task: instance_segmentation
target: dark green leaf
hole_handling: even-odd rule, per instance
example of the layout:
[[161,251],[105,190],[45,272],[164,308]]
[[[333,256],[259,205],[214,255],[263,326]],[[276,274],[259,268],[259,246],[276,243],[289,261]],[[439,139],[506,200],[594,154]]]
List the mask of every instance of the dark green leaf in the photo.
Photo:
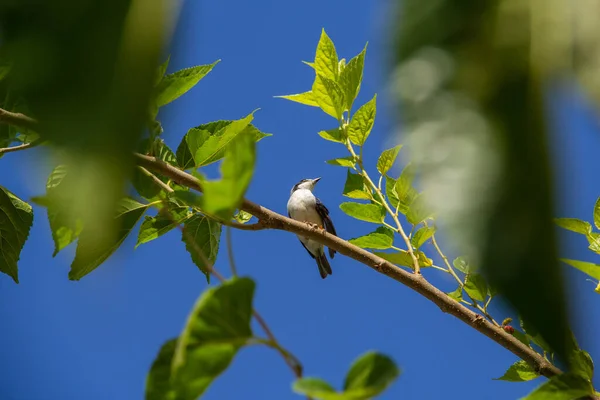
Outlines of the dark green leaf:
[[330,130],[324,131],[320,131],[318,132],[319,136],[329,141],[341,143],[344,143],[343,131],[339,128],[335,128]]
[[465,280],[464,289],[467,294],[474,300],[479,301],[483,301],[486,299],[488,290],[487,289],[487,284],[483,277],[476,273],[471,272],[466,275]]
[[453,260],[453,266],[458,270],[466,274],[470,273],[470,266],[468,262],[465,257],[457,257],[457,258]]
[[429,227],[423,226],[415,232],[411,239],[411,242],[414,247],[418,249],[428,240],[432,237],[435,232],[435,227]]
[[[186,246],[187,251],[189,252],[193,261],[206,276],[208,282],[210,275],[210,268],[215,262],[218,254],[222,225],[200,214],[197,214],[185,221],[183,230],[182,239]],[[205,264],[207,260],[211,265]]]
[[352,173],[349,169],[347,172],[347,177],[344,188],[343,193],[344,196],[355,199],[372,199],[365,184],[362,175]]
[[321,109],[327,114],[339,120],[341,119],[345,104],[344,92],[335,81],[317,74],[312,87],[313,98]]
[[594,392],[592,385],[587,379],[578,375],[569,373],[564,373],[553,377],[537,388],[521,400],[575,400],[593,394]]
[[592,230],[591,224],[585,221],[580,220],[575,218],[555,218],[554,220],[557,225],[562,228],[578,233],[585,235],[589,235]]
[[462,298],[463,289],[460,285],[455,291],[446,293],[448,296],[458,302],[459,302],[463,299]]
[[355,164],[354,157],[350,156],[347,157],[332,159],[325,162],[331,165],[346,167],[353,167]]
[[314,68],[317,75],[320,75],[332,81],[337,81],[338,73],[338,56],[334,44],[330,38],[329,38],[324,29],[323,29],[317,46],[314,63]]
[[17,197],[5,188],[0,186],[0,271],[10,276],[18,284],[18,269],[17,265],[21,251],[28,237],[33,221],[33,211],[31,206]]
[[162,346],[159,353],[153,363],[150,371],[147,377],[146,381],[145,400],[169,400],[175,398],[175,393],[172,389],[170,379],[171,381],[171,368],[173,358],[177,344],[177,338],[168,341]]
[[138,221],[148,208],[148,204],[142,204],[130,198],[124,198],[120,203],[114,221],[116,228],[116,234],[106,237],[97,237],[94,230],[83,229],[78,241],[75,258],[71,265],[69,276],[69,280],[78,280],[91,272],[95,269],[114,253],[129,234]]
[[379,157],[377,164],[377,169],[381,175],[385,175],[393,165],[402,146],[403,145],[398,145],[394,147],[383,151]]
[[566,259],[560,259],[565,263],[598,280],[600,280],[600,265],[588,262],[574,260]]
[[371,100],[359,108],[354,114],[348,126],[348,136],[353,143],[360,146],[364,145],[364,144],[371,132],[375,121],[376,111],[376,94]]
[[593,377],[594,367],[593,361],[590,355],[586,351],[578,349],[574,351],[570,358],[570,372],[577,374],[592,381]]
[[394,231],[386,227],[379,227],[373,232],[367,235],[349,240],[349,242],[357,246],[362,248],[379,249],[387,249],[391,247],[393,243],[394,235]]
[[383,222],[385,214],[385,209],[379,205],[373,204],[363,204],[357,203],[345,202],[340,205],[340,209],[345,213],[350,216],[357,219],[368,222],[379,223]]
[[254,282],[248,278],[233,278],[216,287],[207,289],[199,298],[177,343],[172,365],[172,386],[177,395],[176,400],[196,400],[220,374],[229,366],[240,347],[242,347],[252,335],[250,323],[252,315],[252,305],[255,286]]
[[320,107],[315,98],[312,91],[302,93],[289,95],[275,96],[277,98],[281,98],[306,105],[316,107]]
[[600,196],[595,203],[594,212],[594,223],[597,229],[600,229]]
[[137,242],[135,246],[136,248],[140,245],[155,239],[163,235],[185,221],[189,217],[188,212],[188,207],[176,206],[176,207],[161,210],[156,216],[146,216],[140,227]]
[[413,201],[410,205],[408,211],[406,215],[408,221],[414,225],[416,225],[422,222],[433,215],[433,212],[427,203],[426,198],[423,194],[419,194]]
[[495,378],[495,380],[501,380],[514,382],[518,382],[529,381],[535,379],[540,376],[526,361],[520,360],[511,365],[502,377],[499,378]]
[[343,400],[344,396],[338,393],[325,381],[319,378],[309,377],[305,378],[301,378],[295,381],[292,387],[294,392],[305,395],[314,399],[323,400]]
[[534,344],[538,346],[543,350],[548,353],[552,353],[552,350],[548,344],[540,334],[536,327],[527,321],[520,317],[520,325],[524,332],[525,332],[529,342]]
[[380,394],[396,380],[400,374],[400,371],[392,359],[382,354],[371,351],[366,353],[355,360],[346,376],[344,384],[344,393],[350,398],[361,398],[366,399],[371,398]]
[[339,82],[345,94],[346,103],[346,107],[349,112],[352,108],[353,103],[359,93],[363,75],[364,62],[367,46],[356,56],[350,60],[340,74]]
[[192,67],[184,69],[168,75],[164,76],[156,88],[156,101],[159,107],[161,107],[171,102],[187,92],[197,84],[203,77],[207,75],[220,60],[218,60],[211,64]]

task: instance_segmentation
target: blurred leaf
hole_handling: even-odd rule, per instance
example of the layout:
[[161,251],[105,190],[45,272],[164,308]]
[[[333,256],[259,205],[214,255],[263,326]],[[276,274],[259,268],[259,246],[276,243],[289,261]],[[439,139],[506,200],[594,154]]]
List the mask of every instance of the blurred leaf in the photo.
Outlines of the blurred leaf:
[[[205,275],[208,283],[210,280],[210,268],[216,261],[218,254],[222,225],[200,214],[195,214],[184,222],[182,241],[186,244],[186,249],[190,254],[193,261],[196,265]],[[206,266],[205,259],[211,264]]]
[[177,337],[164,343],[152,365],[151,369],[146,379],[145,400],[165,400],[175,398],[175,393],[171,387],[171,366],[177,343]]
[[329,141],[341,143],[344,143],[344,139],[343,132],[340,128],[335,128],[330,130],[324,131],[319,131],[318,134],[323,138]]
[[315,107],[319,107],[319,105],[315,99],[314,95],[312,91],[302,93],[289,95],[275,96],[277,98],[281,98],[306,105]]
[[554,220],[557,225],[562,228],[578,233],[585,235],[589,235],[592,231],[591,223],[574,218],[555,218]]
[[[402,250],[392,253],[374,252],[374,254],[394,264],[408,267],[412,269],[414,267],[412,258],[408,252],[404,250]],[[431,259],[427,258],[425,254],[418,250],[415,254],[418,262],[421,267],[429,267],[434,264]]]
[[352,108],[353,103],[359,93],[363,76],[364,62],[367,47],[365,44],[365,48],[356,56],[351,59],[347,64],[340,74],[339,83],[345,94],[346,103],[346,107],[349,112]]
[[529,381],[537,378],[540,376],[528,363],[522,360],[519,360],[509,367],[509,368],[502,377],[493,379],[496,380],[501,380],[513,382],[520,382]]
[[23,247],[28,237],[30,229],[33,223],[33,211],[31,206],[17,197],[5,188],[0,185],[0,271],[8,275],[17,283],[19,282],[18,277],[18,268],[17,264]]
[[340,87],[335,81],[319,75],[317,75],[312,87],[313,98],[320,108],[327,114],[339,120],[341,119],[345,102],[344,93]]
[[352,365],[346,376],[344,384],[344,393],[350,398],[361,398],[365,399],[372,398],[380,394],[396,380],[400,374],[400,371],[392,359],[385,355],[371,351],[359,357]]
[[574,351],[570,358],[570,362],[571,366],[570,372],[577,374],[592,381],[593,377],[594,367],[593,361],[590,355],[585,351],[579,349]]
[[385,215],[385,209],[379,205],[373,204],[364,204],[348,202],[340,204],[340,208],[343,212],[352,217],[363,221],[377,223],[382,223]]
[[176,207],[160,210],[156,216],[145,216],[145,220],[141,224],[135,248],[144,243],[154,240],[168,232],[183,222],[191,216],[188,213],[188,207],[182,206],[174,206]]
[[565,263],[596,279],[600,280],[600,265],[588,262],[574,260],[566,259],[560,259]]
[[333,42],[326,33],[324,29],[322,29],[320,39],[317,46],[314,63],[316,74],[335,82],[338,76],[338,56]]
[[295,380],[292,388],[294,392],[305,395],[311,398],[321,400],[344,400],[348,399],[341,394],[336,392],[327,382],[319,378],[310,377],[306,377]]
[[371,100],[359,108],[354,114],[348,126],[348,136],[353,144],[361,146],[365,143],[373,127],[376,114],[376,94]]
[[464,288],[465,292],[474,300],[479,301],[485,301],[488,292],[487,288],[487,284],[485,280],[482,275],[475,273],[471,272],[466,275],[465,279]]
[[208,288],[198,299],[189,317],[186,325],[177,343],[172,364],[172,376],[171,381],[178,400],[193,400],[199,397],[220,374],[227,369],[238,351],[252,335],[250,323],[252,315],[252,305],[255,287],[254,282],[248,278],[232,278],[216,287]]
[[462,286],[459,286],[457,289],[452,292],[445,293],[448,295],[448,296],[458,302],[459,302],[462,300],[462,296],[463,290]]
[[327,164],[338,166],[347,167],[353,167],[355,164],[354,157],[350,156],[342,158],[338,158],[326,161]]
[[381,175],[385,175],[393,165],[402,146],[403,145],[398,145],[394,147],[383,151],[379,157],[377,164],[377,169]]
[[343,195],[350,198],[357,199],[371,199],[368,190],[365,185],[362,175],[352,173],[349,169],[347,172],[347,177],[343,191]]
[[148,204],[142,204],[130,198],[123,198],[120,203],[115,218],[116,225],[119,228],[115,237],[111,237],[110,241],[100,239],[95,235],[96,231],[84,228],[79,237],[75,258],[71,265],[69,276],[69,280],[78,280],[93,271],[115,252],[129,234],[138,221],[148,208]]
[[161,107],[173,101],[183,95],[197,84],[203,77],[207,75],[220,60],[218,60],[211,64],[192,67],[183,69],[174,73],[164,76],[155,89],[156,101],[159,107]]
[[410,205],[408,211],[406,215],[408,220],[411,224],[416,225],[422,222],[433,215],[433,211],[431,209],[428,205],[424,196],[421,194],[415,197],[413,201]]
[[600,229],[600,196],[595,203],[594,212],[594,223],[596,227],[596,228]]
[[552,353],[552,349],[540,334],[536,327],[526,320],[520,315],[520,325],[525,333],[530,345],[532,343],[538,346],[544,351],[548,353]]
[[379,249],[387,249],[391,247],[393,243],[394,236],[394,232],[390,228],[384,227],[379,227],[373,232],[367,235],[352,239],[349,240],[349,242],[357,246],[362,248]]
[[471,269],[469,264],[467,260],[463,257],[457,257],[457,258],[453,260],[453,266],[458,270],[466,274],[470,273]]
[[395,182],[394,190],[399,204],[398,208],[399,212],[405,215],[409,213],[409,210],[418,195],[418,194],[412,185],[415,174],[415,169],[413,163],[408,163],[403,170],[399,178]]
[[435,227],[429,227],[423,226],[416,231],[412,237],[411,240],[412,245],[417,249],[421,247],[424,243],[432,237],[435,232]]
[[242,223],[243,224],[249,221],[253,216],[253,215],[243,210],[240,210],[236,215],[235,213],[234,218],[238,223]]
[[554,376],[537,388],[521,400],[575,400],[593,394],[594,392],[592,385],[586,378],[570,373],[565,373]]
[[207,181],[203,183],[204,192],[202,209],[208,213],[219,217],[224,220],[228,220],[232,218],[234,211],[238,208],[249,185],[253,175],[256,155],[255,140],[249,133],[245,133],[238,136],[227,148],[225,154],[225,158],[221,165],[221,179],[217,181]]

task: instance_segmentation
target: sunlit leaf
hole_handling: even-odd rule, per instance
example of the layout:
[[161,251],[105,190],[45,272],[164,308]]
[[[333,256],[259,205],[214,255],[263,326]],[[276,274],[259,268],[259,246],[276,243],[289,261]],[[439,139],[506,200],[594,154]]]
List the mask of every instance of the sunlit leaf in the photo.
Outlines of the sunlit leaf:
[[379,157],[377,164],[377,169],[381,175],[385,175],[393,165],[402,146],[403,145],[398,145],[394,147],[383,151]]
[[599,197],[596,202],[594,208],[594,223],[597,229],[600,229],[600,197]]
[[588,262],[568,259],[560,259],[565,263],[596,279],[600,280],[600,265]]
[[471,272],[466,275],[465,280],[464,289],[467,294],[474,300],[479,301],[483,301],[486,299],[488,291],[487,284],[485,280],[481,275],[476,273]]
[[344,143],[345,138],[344,140],[343,132],[340,128],[335,128],[330,130],[324,131],[320,131],[318,132],[319,136],[329,141],[341,143]]
[[367,45],[357,56],[355,56],[350,60],[340,74],[339,83],[345,93],[346,105],[347,110],[351,110],[354,102],[359,93],[363,76],[364,62]]
[[277,98],[281,98],[285,99],[302,104],[315,107],[320,107],[315,98],[312,91],[308,91],[303,93],[278,96],[274,96]]
[[362,248],[379,249],[387,249],[391,247],[393,243],[394,236],[394,232],[390,228],[384,227],[380,227],[375,230],[367,235],[356,238],[350,239],[349,242],[357,246]]
[[376,223],[382,223],[386,212],[384,208],[378,205],[374,204],[364,204],[348,202],[340,204],[340,209],[345,213],[350,216],[359,220]]
[[338,56],[333,42],[326,33],[324,29],[322,29],[320,39],[317,46],[314,63],[316,74],[335,82],[338,77]]
[[514,382],[518,382],[529,381],[538,378],[540,375],[526,362],[522,360],[519,360],[509,367],[509,369],[505,372],[503,376],[499,378],[495,378],[495,380],[501,380]]
[[458,302],[459,302],[462,300],[462,296],[463,290],[462,286],[459,286],[457,289],[452,292],[445,293],[448,295],[448,296]]
[[572,400],[581,398],[593,394],[594,392],[592,385],[586,378],[572,373],[565,373],[553,376],[547,381],[521,400]]
[[466,258],[464,257],[457,257],[457,258],[453,260],[453,264],[454,268],[466,274],[468,274],[469,273],[471,269],[469,264]]
[[590,355],[586,351],[578,349],[574,351],[569,360],[571,369],[570,368],[570,372],[577,374],[591,381],[593,379],[594,367],[593,361]]
[[163,106],[173,101],[184,94],[196,85],[203,77],[207,75],[220,60],[218,60],[211,64],[203,65],[187,68],[165,76],[162,79],[155,89],[156,95],[156,101],[159,107]]
[[30,229],[33,223],[33,211],[31,206],[27,203],[23,201],[5,188],[0,186],[0,271],[8,275],[18,284],[18,269],[17,265],[21,251],[28,237]]
[[350,156],[347,157],[339,158],[328,160],[325,162],[328,164],[338,166],[347,167],[352,168],[355,164],[354,157]]
[[239,223],[241,223],[243,224],[249,221],[253,216],[253,215],[243,210],[240,210],[239,212],[234,215],[234,219]]
[[359,108],[354,114],[348,126],[348,136],[353,143],[360,146],[364,144],[371,132],[375,121],[376,111],[376,94],[371,100]]
[[399,177],[395,182],[394,191],[396,195],[399,212],[406,215],[418,195],[417,191],[412,185],[415,174],[414,164],[410,163],[405,166]]
[[327,114],[339,120],[341,119],[345,103],[344,93],[337,83],[333,80],[319,75],[317,75],[313,84],[312,89],[313,97],[320,108]]
[[578,233],[585,235],[589,235],[592,230],[591,224],[585,221],[579,219],[573,218],[555,218],[554,220],[557,225],[562,228]]
[[345,185],[343,191],[343,195],[350,198],[359,199],[371,199],[363,178],[361,175],[352,173],[348,169]]
[[428,240],[432,237],[435,232],[435,227],[429,227],[423,226],[417,230],[411,238],[411,242],[414,247],[418,249]]
[[378,395],[391,385],[400,375],[400,371],[393,360],[387,356],[376,352],[370,351],[359,357],[352,365],[346,376],[344,384],[344,392],[348,398],[360,398],[367,399]]
[[210,277],[210,268],[215,262],[218,254],[222,225],[200,214],[196,214],[185,221],[182,236],[182,241],[186,244],[186,249],[190,254],[193,261],[200,270],[205,274],[208,282]]
[[409,222],[415,225],[422,222],[433,215],[433,211],[429,206],[424,196],[422,194],[417,196],[410,205],[408,211],[406,215]]
[[135,247],[153,240],[165,234],[189,218],[188,207],[180,206],[175,206],[175,207],[159,211],[156,216],[146,216],[140,227],[137,240]]
[[[392,253],[374,252],[374,254],[394,264],[411,268],[412,269],[414,265],[412,258],[408,252],[404,250],[402,250]],[[429,258],[421,251],[417,251],[415,254],[420,267],[429,267],[433,265],[433,261]]]
[[292,387],[293,391],[299,394],[302,394],[311,398],[319,400],[346,400],[347,398],[335,391],[335,389],[325,381],[319,378],[311,377],[304,377],[306,378],[301,378],[295,381]]

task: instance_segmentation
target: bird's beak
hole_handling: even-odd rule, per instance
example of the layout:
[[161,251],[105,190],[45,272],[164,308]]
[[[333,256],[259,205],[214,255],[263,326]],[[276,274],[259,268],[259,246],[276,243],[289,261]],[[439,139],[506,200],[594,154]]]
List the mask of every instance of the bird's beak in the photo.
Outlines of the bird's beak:
[[314,185],[322,178],[320,177],[313,179],[313,185]]

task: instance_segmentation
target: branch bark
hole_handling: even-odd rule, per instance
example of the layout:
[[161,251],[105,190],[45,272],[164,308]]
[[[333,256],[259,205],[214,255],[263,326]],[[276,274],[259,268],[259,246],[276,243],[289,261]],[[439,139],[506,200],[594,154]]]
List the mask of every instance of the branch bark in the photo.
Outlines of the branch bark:
[[[531,365],[538,373],[549,378],[563,372],[532,349],[522,343],[513,336],[489,322],[481,315],[474,312],[452,299],[427,281],[419,274],[413,274],[381,258],[338,237],[304,223],[293,220],[248,200],[244,199],[240,208],[258,218],[259,222],[253,225],[240,225],[247,228],[251,226],[256,229],[276,229],[306,236],[387,276],[405,285],[428,299],[439,307],[441,311],[452,315],[491,339]],[[166,176],[179,184],[201,192],[202,188],[201,184],[195,177],[156,158],[140,154],[134,153],[135,160],[138,165],[151,171]],[[0,109],[0,122],[11,124],[32,129],[38,125],[36,121],[22,114],[10,112]],[[236,224],[227,223],[237,228]]]

